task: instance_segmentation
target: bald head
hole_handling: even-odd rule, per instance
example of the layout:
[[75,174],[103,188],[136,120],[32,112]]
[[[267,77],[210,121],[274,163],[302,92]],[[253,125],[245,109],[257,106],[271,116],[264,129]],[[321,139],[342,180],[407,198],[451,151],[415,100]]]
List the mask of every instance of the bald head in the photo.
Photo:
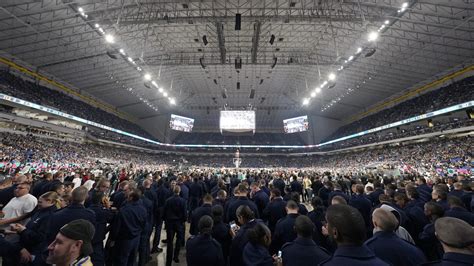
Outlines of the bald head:
[[378,209],[375,209],[372,215],[372,221],[374,225],[374,228],[378,229],[378,230],[387,232],[391,232],[395,231],[398,226],[398,221],[394,214],[389,211],[386,210],[381,208],[376,208]]

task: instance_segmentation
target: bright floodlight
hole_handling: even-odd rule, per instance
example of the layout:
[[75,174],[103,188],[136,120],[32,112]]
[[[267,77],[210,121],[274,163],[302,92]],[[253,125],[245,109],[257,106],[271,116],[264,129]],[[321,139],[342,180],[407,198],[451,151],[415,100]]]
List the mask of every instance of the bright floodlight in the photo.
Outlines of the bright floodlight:
[[370,32],[368,36],[368,41],[373,41],[377,40],[378,36],[378,33],[376,32]]
[[119,52],[123,55],[125,55],[125,51],[122,49],[120,49]]
[[309,103],[309,99],[307,98],[306,97],[303,101],[303,105],[308,105]]
[[320,93],[321,92],[321,88],[319,87],[316,88],[316,93]]
[[316,92],[312,92],[311,95],[312,98],[316,97]]
[[328,76],[328,78],[331,82],[332,81],[336,79],[336,75],[334,73],[330,73]]
[[163,93],[164,89],[161,87],[157,90],[161,93]]
[[105,40],[109,43],[114,43],[115,41],[115,40],[114,36],[113,36],[109,34],[105,35]]
[[408,7],[408,2],[404,2],[402,5],[402,9],[403,7],[404,9]]
[[100,26],[100,25],[96,23],[94,26],[96,27],[94,28],[99,28]]
[[174,98],[170,98],[169,100],[170,104],[175,105],[176,103],[175,99]]
[[355,57],[351,56],[348,58],[348,61],[354,60],[352,59]]
[[326,81],[324,81],[321,86],[322,87],[326,86],[328,82]]
[[148,81],[151,80],[151,75],[148,73],[147,72],[144,76],[144,79]]
[[154,85],[156,87],[158,87],[157,83],[155,82],[157,81],[153,81],[151,82],[153,86]]
[[163,92],[163,96],[166,97],[168,96],[168,93],[167,92]]
[[130,57],[127,58],[129,62],[133,62],[133,59]]
[[83,13],[84,11],[82,7],[79,7],[78,10],[79,12]]
[[386,20],[385,23],[387,25],[391,22],[388,20]]
[[357,50],[357,53],[359,53],[363,50],[362,49],[360,46]]

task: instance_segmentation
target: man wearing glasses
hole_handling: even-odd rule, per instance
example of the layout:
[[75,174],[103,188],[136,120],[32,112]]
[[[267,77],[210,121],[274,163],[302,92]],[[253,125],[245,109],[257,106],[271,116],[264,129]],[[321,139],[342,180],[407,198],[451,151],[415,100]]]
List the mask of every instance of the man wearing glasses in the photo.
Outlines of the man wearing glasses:
[[[0,221],[0,225],[7,225],[11,223],[17,222],[22,220],[26,214],[30,213],[37,205],[37,199],[33,195],[29,194],[30,188],[30,184],[26,183],[21,183],[16,186],[14,192],[14,196],[3,209],[4,217]],[[26,224],[27,219],[21,222]]]

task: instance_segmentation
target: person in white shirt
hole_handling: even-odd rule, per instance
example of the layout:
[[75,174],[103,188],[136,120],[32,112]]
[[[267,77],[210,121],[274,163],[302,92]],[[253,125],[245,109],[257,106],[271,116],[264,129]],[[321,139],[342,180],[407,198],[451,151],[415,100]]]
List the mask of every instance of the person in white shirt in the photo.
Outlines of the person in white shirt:
[[11,199],[3,209],[4,217],[0,221],[0,225],[5,225],[23,220],[22,225],[28,221],[24,220],[25,216],[29,213],[35,208],[37,204],[37,200],[34,196],[29,193],[31,186],[27,183],[19,183],[15,189],[14,193],[15,197]]

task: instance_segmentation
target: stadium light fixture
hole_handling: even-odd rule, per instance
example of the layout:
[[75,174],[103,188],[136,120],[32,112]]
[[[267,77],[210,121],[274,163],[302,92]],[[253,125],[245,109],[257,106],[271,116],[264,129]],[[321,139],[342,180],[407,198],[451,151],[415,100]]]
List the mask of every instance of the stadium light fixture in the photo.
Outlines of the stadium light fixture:
[[163,93],[164,89],[161,87],[159,88],[158,89],[159,93]]
[[389,19],[388,21],[387,19],[384,23],[387,25],[390,23]]
[[408,6],[409,5],[408,2],[405,2],[401,5],[403,6],[401,7],[406,9]]
[[312,98],[316,97],[316,92],[312,92],[311,95]]
[[307,98],[306,97],[303,101],[303,105],[308,105],[309,103],[309,99]]
[[120,49],[119,52],[123,55],[125,55],[125,53],[124,49]]
[[368,36],[368,41],[373,42],[371,41],[376,41],[379,36],[378,32],[372,31],[374,32],[370,32]]
[[94,26],[96,27],[94,28],[99,28],[101,26],[97,23],[96,22]]
[[133,63],[134,62],[132,58],[130,57],[127,58],[128,61]]
[[328,76],[328,78],[330,81],[334,81],[336,79],[336,75],[334,73],[330,73]]
[[321,92],[321,88],[319,87],[317,87],[315,91],[316,93],[320,93]]
[[154,85],[156,87],[158,87],[158,83],[157,85],[156,81],[153,81],[151,82],[153,86]]
[[142,68],[138,67],[137,66],[137,71],[141,72],[142,70]]
[[360,47],[359,46],[356,53],[358,54],[362,52],[362,48]]
[[149,73],[147,73],[144,75],[144,79],[148,81],[150,81],[152,77]]
[[82,13],[84,12],[84,9],[81,7],[79,7],[78,10],[81,14]]
[[324,81],[321,86],[322,87],[326,86],[328,83],[328,81]]
[[106,42],[110,43],[114,43],[115,41],[115,39],[113,35],[109,34],[105,35],[105,38]]
[[354,57],[352,56],[351,55],[348,59],[348,61],[352,61]]
[[168,97],[168,93],[167,92],[163,92],[163,96],[166,97]]
[[169,100],[170,104],[175,105],[176,103],[175,99],[174,98],[170,98]]

